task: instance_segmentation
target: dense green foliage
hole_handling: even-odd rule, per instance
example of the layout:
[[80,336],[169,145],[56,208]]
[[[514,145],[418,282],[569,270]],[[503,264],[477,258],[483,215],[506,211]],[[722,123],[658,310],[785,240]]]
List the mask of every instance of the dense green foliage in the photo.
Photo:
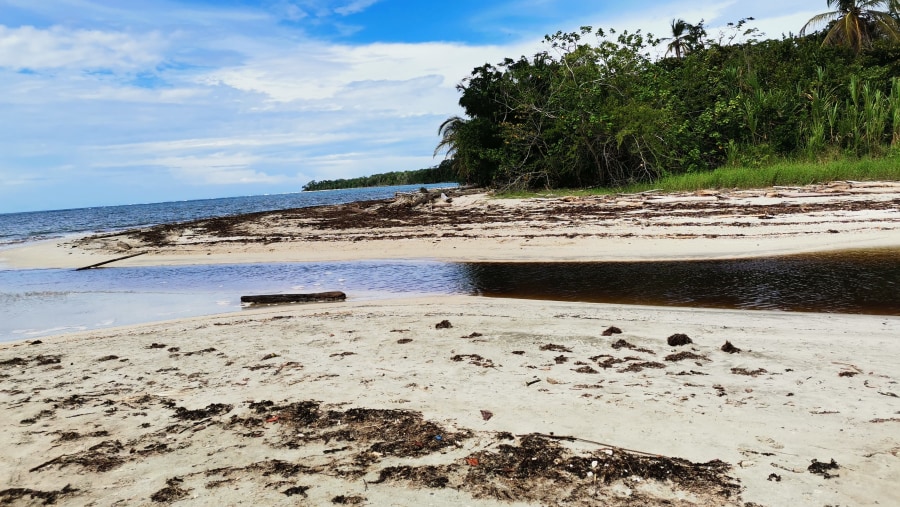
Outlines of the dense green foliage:
[[[673,37],[662,41],[640,33],[595,30],[588,26],[575,33],[557,33],[546,38],[547,49],[533,56],[479,66],[458,87],[465,117],[454,117],[441,124],[439,150],[446,150],[452,168],[461,182],[511,189],[606,186],[613,187],[675,175],[705,172],[721,167],[741,167],[750,172],[779,160],[822,161],[844,158],[881,157],[900,150],[900,48],[891,37],[870,37],[863,45],[837,44],[828,35],[836,20],[820,33],[763,40],[757,30],[748,27],[749,18],[730,25],[729,31],[710,38],[702,22],[694,25],[678,20],[672,22]],[[895,17],[894,2],[842,2],[831,3],[869,6],[884,3]],[[664,57],[653,57],[655,48],[669,49]],[[863,12],[860,19],[867,23],[876,23]]]
[[320,181],[311,181],[302,187],[304,191],[327,190],[365,187],[441,183],[457,181],[457,174],[452,168],[451,162],[446,160],[435,167],[416,170],[391,172],[349,179],[326,180]]
[[[616,193],[636,193],[654,190],[665,192],[692,191],[704,189],[750,189],[774,186],[799,186],[831,182],[837,180],[863,181],[896,180],[900,175],[900,156],[893,155],[888,157],[872,159],[867,157],[855,160],[843,159],[824,162],[800,162],[780,161],[758,168],[736,167],[721,167],[711,171],[693,172],[666,176],[652,182],[636,183],[622,187],[582,189],[553,189],[551,195],[590,195]],[[503,197],[527,197],[546,196],[548,191],[525,191],[520,190],[501,193]]]

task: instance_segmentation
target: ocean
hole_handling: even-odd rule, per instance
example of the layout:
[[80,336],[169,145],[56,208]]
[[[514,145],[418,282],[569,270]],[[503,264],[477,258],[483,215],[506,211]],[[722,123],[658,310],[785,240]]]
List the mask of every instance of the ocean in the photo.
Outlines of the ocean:
[[[82,271],[55,269],[9,269],[0,264],[0,341],[28,339],[55,334],[241,310],[239,297],[244,294],[331,290],[349,290],[357,300],[424,294],[445,294],[463,291],[453,265],[423,262],[278,264],[128,268],[116,268]],[[0,249],[20,246],[29,242],[246,213],[389,198],[397,192],[414,192],[423,185],[405,185],[158,203],[0,214]],[[453,183],[424,185],[429,188],[456,187]]]
[[428,188],[457,187],[455,183],[376,187],[209,199],[58,210],[15,213],[0,213],[0,248],[21,243],[88,233],[114,231],[153,225],[256,212],[390,198],[397,192],[413,192],[424,186]]

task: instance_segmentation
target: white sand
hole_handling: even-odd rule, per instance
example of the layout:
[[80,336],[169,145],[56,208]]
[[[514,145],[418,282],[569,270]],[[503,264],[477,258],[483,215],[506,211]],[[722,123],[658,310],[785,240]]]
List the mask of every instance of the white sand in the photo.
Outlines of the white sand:
[[[0,251],[0,265],[16,268],[75,268],[143,251],[147,254],[118,262],[115,266],[227,263],[330,261],[365,259],[433,259],[453,261],[592,261],[713,259],[766,256],[854,248],[900,247],[900,183],[876,182],[853,186],[818,186],[805,189],[719,192],[714,195],[677,194],[669,195],[610,196],[591,198],[491,199],[482,193],[457,197],[449,208],[422,207],[413,214],[428,224],[396,224],[380,227],[363,219],[361,227],[332,230],[317,227],[309,221],[281,217],[276,213],[241,226],[235,237],[216,237],[201,231],[189,229],[173,237],[170,246],[147,246],[125,235],[108,235],[89,242],[54,240]],[[290,238],[277,242],[265,241],[266,235],[278,233]],[[357,211],[363,217],[379,213],[377,208]]]
[[[306,503],[325,506],[337,495],[362,496],[366,505],[511,505],[472,497],[465,484],[466,458],[481,450],[498,451],[497,432],[552,433],[598,442],[569,444],[580,454],[598,456],[608,445],[702,462],[718,459],[733,465],[730,475],[739,481],[740,492],[731,505],[893,505],[900,502],[896,482],[900,460],[900,367],[900,318],[888,317],[682,309],[451,297],[422,300],[273,307],[227,315],[42,339],[42,343],[0,345],[0,361],[24,360],[23,365],[4,364],[1,400],[3,427],[1,465],[3,485],[51,492],[68,484],[77,489],[63,504],[144,505],[175,476],[188,504],[293,504],[297,498],[281,493],[291,487],[308,486]],[[295,449],[278,446],[281,427],[278,420],[252,428],[226,425],[231,416],[253,417],[248,403],[267,399],[280,405],[314,399],[330,407],[413,410],[447,428],[473,430],[473,438],[420,458],[379,457],[356,477],[337,477],[370,442],[314,441]],[[592,494],[572,503],[587,506],[606,498],[614,505],[643,505],[681,498],[685,505],[725,505],[726,499],[686,493],[671,484],[625,479],[606,486],[576,477]],[[401,481],[372,484],[387,466],[455,466],[449,487],[434,489]],[[102,442],[123,444],[113,455],[122,461],[109,471],[91,471],[76,463],[42,465],[55,458],[77,456]],[[215,403],[234,405],[230,411],[199,422],[176,420],[174,406],[197,410]],[[289,477],[264,474],[262,464],[275,459],[315,468]],[[526,505],[560,501],[505,487],[501,480],[496,486]],[[807,471],[812,459],[839,464],[830,479]],[[694,344],[670,348],[665,339],[674,333],[688,334]],[[684,350],[709,358],[666,362],[666,355]],[[640,362],[659,362],[665,367],[627,372],[623,367]],[[601,355],[636,358],[604,369]],[[732,355],[719,350],[726,340],[743,350]],[[624,333],[605,338],[600,332],[614,324]],[[619,338],[645,351],[611,347]],[[40,365],[38,356],[59,358],[59,363]],[[436,330],[435,324],[447,319],[453,328]],[[64,432],[78,432],[78,439],[63,441]],[[757,373],[754,377],[733,372],[734,367]],[[550,344],[571,350],[540,350]],[[575,372],[588,365],[598,373]],[[328,455],[325,449],[348,448]],[[494,415],[484,421],[482,409]]]

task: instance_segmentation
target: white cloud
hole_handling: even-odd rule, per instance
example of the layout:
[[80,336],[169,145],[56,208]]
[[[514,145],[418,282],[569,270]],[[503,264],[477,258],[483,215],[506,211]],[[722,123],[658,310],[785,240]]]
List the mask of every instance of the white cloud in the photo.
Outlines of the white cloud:
[[144,165],[157,165],[167,167],[175,177],[191,184],[214,185],[249,184],[262,183],[281,183],[287,179],[282,176],[272,175],[253,169],[253,165],[261,163],[261,157],[248,153],[232,153],[218,152],[205,155],[196,155],[177,157],[163,157],[144,161]]
[[[329,46],[313,43],[303,43],[285,50],[277,51],[277,55],[253,60],[245,65],[223,68],[197,78],[199,82],[207,84],[221,84],[245,91],[261,93],[274,102],[321,101],[326,109],[338,102],[328,99],[344,98],[346,92],[352,96],[364,83],[381,83],[384,90],[396,86],[396,94],[381,93],[378,101],[372,101],[370,107],[408,110],[410,94],[434,94],[440,96],[441,103],[427,107],[428,112],[454,110],[455,98],[447,103],[447,89],[455,95],[455,86],[477,66],[487,62],[496,62],[508,55],[509,48],[498,46],[470,46],[449,43],[387,44],[380,43],[356,46],[336,45]],[[414,90],[414,84],[421,87],[418,91]]]
[[29,26],[11,28],[0,25],[0,66],[18,70],[27,69],[34,70],[68,68],[97,70],[102,69],[129,70],[151,67],[162,61],[161,55],[166,45],[159,33],[148,33],[139,36],[125,33],[94,30],[73,30],[57,26],[45,30]]
[[343,6],[335,8],[334,10],[337,14],[345,16],[361,12],[380,1],[378,0],[354,0]]
[[333,15],[347,16],[361,12],[380,1],[379,0],[280,0],[271,7],[280,18],[296,22],[306,19],[327,18]]

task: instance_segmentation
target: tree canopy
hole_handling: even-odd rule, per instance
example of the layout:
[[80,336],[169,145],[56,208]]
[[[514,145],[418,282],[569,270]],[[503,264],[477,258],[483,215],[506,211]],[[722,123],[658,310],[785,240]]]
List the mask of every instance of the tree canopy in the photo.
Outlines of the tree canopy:
[[848,47],[859,53],[874,41],[880,38],[896,41],[900,40],[900,24],[896,18],[900,5],[900,0],[827,0],[828,6],[834,10],[817,15],[810,19],[800,32],[801,35],[805,34],[808,28],[812,28],[824,26],[828,27],[823,43]]
[[[545,48],[536,54],[478,66],[457,86],[464,115],[450,118],[439,127],[440,140],[436,153],[445,151],[460,182],[511,188],[615,186],[683,172],[702,171],[726,165],[760,166],[782,156],[812,160],[837,156],[879,156],[898,152],[900,141],[900,46],[885,30],[890,24],[884,13],[896,24],[897,1],[828,1],[834,11],[817,16],[803,27],[803,35],[761,40],[749,17],[732,24],[712,38],[701,21],[693,25],[680,19],[672,20],[672,38],[658,39],[648,33],[585,28],[570,33],[558,32],[544,38]],[[863,39],[831,34],[853,12],[868,31]],[[808,29],[826,22],[823,31],[807,33]]]

